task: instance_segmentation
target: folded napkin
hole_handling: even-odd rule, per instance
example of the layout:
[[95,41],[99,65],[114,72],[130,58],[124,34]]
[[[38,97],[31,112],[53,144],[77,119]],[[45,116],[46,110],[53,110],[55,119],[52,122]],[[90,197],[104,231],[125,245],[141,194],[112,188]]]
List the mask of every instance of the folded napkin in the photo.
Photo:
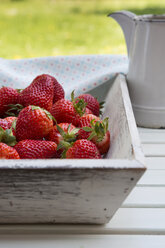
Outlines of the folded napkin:
[[28,86],[36,76],[46,73],[51,75],[55,77],[64,88],[66,94],[66,98],[70,98],[70,94],[73,89],[75,89],[75,94],[76,96],[82,93],[84,93],[104,83],[115,76],[118,73],[127,73],[128,65],[128,61],[127,56],[121,55],[82,55],[78,56],[67,56],[45,57],[28,59],[10,60],[0,58],[0,86],[10,86],[14,88],[22,89]]

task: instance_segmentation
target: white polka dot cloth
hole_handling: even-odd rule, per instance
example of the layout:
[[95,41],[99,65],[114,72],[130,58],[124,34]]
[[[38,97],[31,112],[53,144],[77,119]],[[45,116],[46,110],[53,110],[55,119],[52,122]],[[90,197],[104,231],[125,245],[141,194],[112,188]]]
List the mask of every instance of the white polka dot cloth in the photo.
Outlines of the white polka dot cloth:
[[84,93],[104,83],[113,77],[118,73],[122,73],[127,74],[128,62],[127,56],[121,55],[81,55],[79,56],[68,56],[46,57],[28,59],[10,60],[0,58],[0,86],[10,86],[14,88],[22,89],[28,86],[36,76],[44,73],[49,74],[53,76],[61,83],[64,88],[66,94],[66,98],[69,98],[72,90],[75,89],[75,95],[80,95],[78,94]]

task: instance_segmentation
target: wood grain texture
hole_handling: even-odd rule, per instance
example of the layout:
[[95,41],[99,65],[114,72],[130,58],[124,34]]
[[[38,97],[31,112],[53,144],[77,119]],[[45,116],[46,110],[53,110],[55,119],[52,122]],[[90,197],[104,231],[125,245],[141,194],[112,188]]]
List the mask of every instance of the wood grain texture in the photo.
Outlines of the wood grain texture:
[[106,99],[106,103],[104,115],[109,117],[109,123],[111,135],[111,148],[108,153],[107,157],[118,159],[136,159],[143,164],[145,163],[141,145],[138,132],[135,121],[131,104],[127,87],[125,77],[121,75],[119,75],[113,84],[108,94]]
[[113,84],[107,96],[105,110],[105,115],[109,117],[110,122],[111,142],[111,148],[105,159],[96,160],[37,160],[9,160],[1,160],[0,165],[0,223],[94,223],[101,224],[109,221],[145,171],[144,162],[144,158],[141,147],[135,122],[124,76],[119,75]]
[[116,169],[98,170],[56,170],[23,170],[3,170],[1,173],[0,187],[1,191],[0,212],[0,219],[1,223],[84,223],[107,223],[116,210],[116,206],[120,206],[122,202],[128,194],[134,185],[136,180],[140,177],[142,171],[128,169],[124,170]]

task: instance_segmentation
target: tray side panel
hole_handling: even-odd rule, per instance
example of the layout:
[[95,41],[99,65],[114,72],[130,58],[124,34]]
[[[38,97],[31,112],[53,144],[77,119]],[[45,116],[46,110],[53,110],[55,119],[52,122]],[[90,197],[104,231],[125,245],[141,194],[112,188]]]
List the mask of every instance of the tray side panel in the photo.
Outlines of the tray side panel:
[[121,94],[123,93],[121,87],[119,75],[114,82],[106,98],[105,110],[103,116],[104,118],[108,116],[109,118],[109,126],[111,137],[111,146],[108,153],[107,152],[106,158],[119,159],[133,159],[134,157],[132,142],[128,123],[127,116],[123,99],[123,97],[127,98],[130,97],[126,94]]
[[19,170],[1,170],[0,191],[0,223],[81,223],[93,223],[102,224],[108,222],[124,200],[143,172],[142,170],[132,169],[120,170],[122,169],[107,169],[101,170],[97,169],[93,170],[86,169],[62,170]]

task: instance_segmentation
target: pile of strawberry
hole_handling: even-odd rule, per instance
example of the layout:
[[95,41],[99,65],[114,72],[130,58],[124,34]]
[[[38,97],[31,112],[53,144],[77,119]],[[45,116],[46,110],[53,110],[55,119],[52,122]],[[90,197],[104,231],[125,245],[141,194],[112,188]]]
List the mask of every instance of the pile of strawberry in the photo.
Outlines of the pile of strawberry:
[[75,158],[97,159],[101,158],[103,154],[107,153],[110,146],[110,133],[108,130],[108,118],[101,120],[99,116],[100,114],[100,105],[96,98],[89,94],[83,94],[75,98],[73,90],[70,101],[65,99],[65,93],[63,88],[54,77],[47,74],[43,74],[36,77],[28,87],[22,90],[18,90],[7,87],[2,87],[0,90],[0,159],[32,159],[55,158]]

